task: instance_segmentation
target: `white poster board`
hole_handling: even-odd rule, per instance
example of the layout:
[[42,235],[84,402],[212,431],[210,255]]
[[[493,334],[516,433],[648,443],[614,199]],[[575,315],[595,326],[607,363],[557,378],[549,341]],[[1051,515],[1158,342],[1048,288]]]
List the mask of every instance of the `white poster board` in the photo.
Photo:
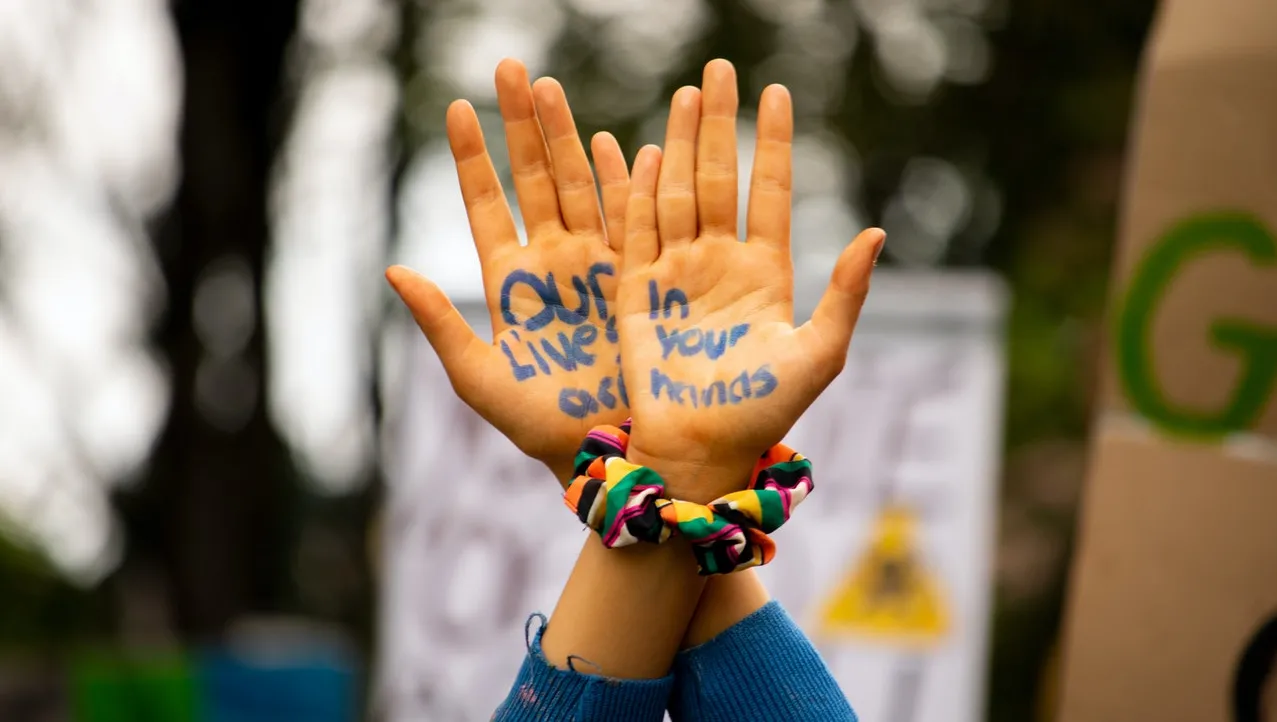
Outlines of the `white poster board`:
[[[778,558],[760,571],[769,588],[814,639],[861,718],[878,722],[975,722],[982,719],[1002,408],[1004,295],[1000,284],[985,274],[879,271],[844,371],[795,427],[785,441],[814,460],[817,492],[778,535]],[[551,611],[584,537],[563,506],[555,481],[457,399],[430,348],[416,335],[392,462],[383,540],[383,590],[376,698],[387,722],[450,722],[487,719],[506,693],[524,655],[523,622],[532,611]],[[485,309],[462,309],[480,334],[488,329]],[[811,311],[815,297],[796,299],[800,319]],[[447,505],[438,504],[432,487],[453,497]],[[798,289],[824,289],[823,280],[797,285]]]

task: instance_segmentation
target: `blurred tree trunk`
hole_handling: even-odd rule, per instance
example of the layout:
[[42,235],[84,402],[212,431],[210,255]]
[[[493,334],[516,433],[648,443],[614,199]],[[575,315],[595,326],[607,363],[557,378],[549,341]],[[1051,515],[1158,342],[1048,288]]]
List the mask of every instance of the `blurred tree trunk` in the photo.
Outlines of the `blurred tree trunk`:
[[205,353],[192,322],[193,301],[200,274],[211,261],[229,255],[239,255],[251,270],[254,290],[260,289],[268,237],[268,178],[274,152],[284,129],[281,98],[285,52],[296,22],[296,0],[180,0],[173,5],[184,64],[184,112],[180,143],[183,176],[174,206],[154,233],[168,289],[167,314],[157,330],[157,342],[171,365],[172,407],[146,479],[136,494],[122,505],[131,546],[129,561],[162,569],[176,629],[188,640],[214,637],[239,613],[274,610],[286,592],[289,529],[287,511],[296,487],[287,451],[266,416],[264,399],[265,353],[261,294],[254,301],[255,328],[241,358],[255,372],[253,409],[246,423],[233,432],[220,430],[203,419],[196,403],[196,372]]

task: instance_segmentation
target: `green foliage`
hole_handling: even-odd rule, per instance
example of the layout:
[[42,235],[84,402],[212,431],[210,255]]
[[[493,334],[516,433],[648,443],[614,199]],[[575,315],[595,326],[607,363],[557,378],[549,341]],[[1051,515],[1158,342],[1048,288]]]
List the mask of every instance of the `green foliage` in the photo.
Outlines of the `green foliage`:
[[92,592],[78,589],[62,579],[42,556],[13,542],[0,533],[0,654],[37,652],[53,647],[62,647],[76,642],[93,632],[103,618],[101,604]]

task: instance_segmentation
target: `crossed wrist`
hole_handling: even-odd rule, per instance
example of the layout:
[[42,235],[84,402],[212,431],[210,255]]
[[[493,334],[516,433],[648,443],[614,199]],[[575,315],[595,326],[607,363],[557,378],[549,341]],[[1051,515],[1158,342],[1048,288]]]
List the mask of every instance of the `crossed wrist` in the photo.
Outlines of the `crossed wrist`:
[[[730,491],[706,501],[696,501],[670,489],[660,469],[640,462],[663,461],[641,453],[630,453],[630,421],[618,426],[598,426],[587,435],[575,460],[575,477],[565,489],[564,501],[581,522],[598,533],[604,547],[615,548],[641,543],[661,544],[679,535],[687,539],[702,575],[724,574],[768,563],[775,554],[770,534],[781,526],[814,487],[810,461],[781,443],[772,447],[757,458],[743,485],[737,472],[729,467],[711,467]],[[664,464],[665,474],[685,473],[696,479],[695,486],[684,478],[684,484],[698,490],[697,499],[716,492],[715,487],[705,486],[704,464]]]
[[690,454],[684,460],[673,460],[645,454],[638,444],[631,443],[625,457],[631,463],[651,469],[664,479],[667,497],[702,504],[707,504],[732,492],[743,490],[749,485],[753,462],[749,459],[733,462],[717,462],[697,461],[695,455]]

